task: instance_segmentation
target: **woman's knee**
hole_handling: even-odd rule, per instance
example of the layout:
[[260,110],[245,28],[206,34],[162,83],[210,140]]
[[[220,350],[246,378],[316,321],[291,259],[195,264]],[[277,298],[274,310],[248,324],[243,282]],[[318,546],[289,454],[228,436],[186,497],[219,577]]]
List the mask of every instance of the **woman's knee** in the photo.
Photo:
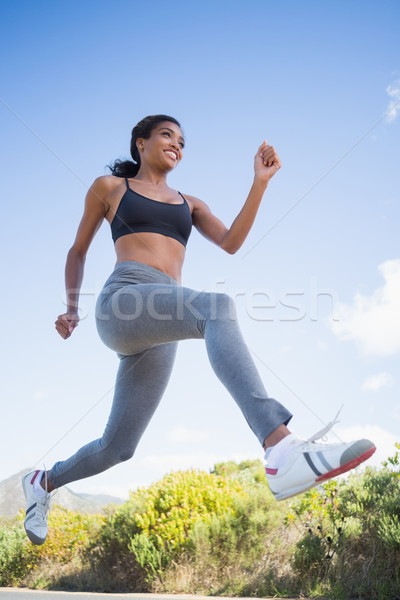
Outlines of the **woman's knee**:
[[129,460],[133,457],[136,447],[129,447],[125,445],[123,447],[118,444],[109,444],[103,451],[104,455],[104,459],[108,466],[110,467]]

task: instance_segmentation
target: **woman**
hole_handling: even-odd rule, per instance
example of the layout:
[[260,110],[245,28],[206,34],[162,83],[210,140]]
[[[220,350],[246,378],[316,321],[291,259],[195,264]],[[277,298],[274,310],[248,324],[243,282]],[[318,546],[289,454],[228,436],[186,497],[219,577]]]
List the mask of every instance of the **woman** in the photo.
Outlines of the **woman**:
[[277,500],[290,497],[354,467],[371,456],[376,448],[367,439],[347,444],[317,444],[313,441],[305,442],[294,436],[287,427],[292,415],[277,401],[268,397],[236,323],[232,300],[224,294],[199,292],[179,286],[186,245],[193,224],[203,236],[230,254],[235,253],[242,245],[251,228],[269,181],[282,165],[273,147],[264,142],[257,151],[254,163],[254,180],[245,203],[230,228],[226,227],[201,200],[167,187],[167,176],[179,163],[183,155],[184,137],[178,120],[165,115],[148,116],[133,128],[131,142],[131,154],[134,161],[116,161],[111,168],[112,175],[97,178],[87,193],[84,212],[75,241],[68,254],[66,267],[67,313],[58,316],[56,330],[65,340],[71,336],[79,322],[78,301],[87,250],[104,218],[110,223],[117,259],[115,269],[105,284],[96,304],[96,322],[101,340],[119,355],[120,361],[111,413],[102,438],[89,443],[67,460],[56,463],[49,472],[35,471],[24,478],[23,485],[27,503],[25,526],[28,536],[34,544],[43,544],[47,534],[47,514],[51,491],[63,485],[101,472],[131,457],[163,394],[169,379],[175,356],[177,341],[192,338],[204,338],[211,364],[216,374],[234,398],[264,449],[267,463],[266,472],[271,489]]

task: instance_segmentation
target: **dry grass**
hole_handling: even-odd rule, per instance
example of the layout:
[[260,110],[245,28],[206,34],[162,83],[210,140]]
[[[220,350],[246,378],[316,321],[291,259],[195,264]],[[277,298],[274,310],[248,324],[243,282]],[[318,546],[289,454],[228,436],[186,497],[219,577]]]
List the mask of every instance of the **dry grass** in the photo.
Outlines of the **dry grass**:
[[247,596],[263,597],[267,595],[272,596],[278,594],[283,597],[288,595],[294,590],[293,579],[293,570],[289,562],[290,552],[301,537],[298,531],[281,526],[274,532],[274,536],[265,539],[265,546],[261,552],[258,560],[249,567],[238,556],[236,561],[222,563],[213,561],[213,557],[206,553],[200,556],[182,556],[180,562],[175,562],[159,577],[155,579],[150,590],[155,593],[180,593],[210,595]]

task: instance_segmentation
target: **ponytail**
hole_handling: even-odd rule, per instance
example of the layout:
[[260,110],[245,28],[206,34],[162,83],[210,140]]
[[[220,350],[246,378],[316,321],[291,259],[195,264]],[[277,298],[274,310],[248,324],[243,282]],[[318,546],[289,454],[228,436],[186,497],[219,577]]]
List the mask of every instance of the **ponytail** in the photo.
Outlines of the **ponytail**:
[[140,168],[141,162],[140,155],[136,143],[138,138],[148,139],[150,136],[155,126],[162,122],[167,121],[174,123],[181,128],[180,124],[175,118],[164,115],[152,115],[144,118],[133,128],[131,138],[130,151],[133,161],[127,160],[122,160],[118,159],[108,165],[107,165],[113,175],[122,178],[132,178],[136,176]]
[[112,164],[106,165],[110,170],[112,175],[123,178],[134,178],[137,174],[139,170],[140,166],[140,161],[139,163],[135,163],[131,161],[127,160],[123,160],[117,159]]

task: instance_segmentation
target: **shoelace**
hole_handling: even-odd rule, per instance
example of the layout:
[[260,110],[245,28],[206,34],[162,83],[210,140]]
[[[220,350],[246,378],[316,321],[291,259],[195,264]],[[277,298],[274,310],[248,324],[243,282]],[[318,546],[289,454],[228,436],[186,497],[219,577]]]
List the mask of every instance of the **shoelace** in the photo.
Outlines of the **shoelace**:
[[342,411],[343,405],[342,405],[333,420],[331,421],[322,429],[309,438],[307,439],[307,443],[314,442],[319,439],[326,439],[326,434],[331,430],[333,426],[339,422],[338,418],[341,411]]
[[47,516],[50,506],[51,495],[48,492],[45,497],[37,500],[36,513],[37,520],[43,525],[46,525]]
[[47,522],[47,514],[50,510],[50,503],[52,495],[55,495],[47,491],[48,489],[48,482],[47,471],[45,465],[43,465],[45,481],[45,486],[46,496],[37,499],[36,513],[37,519],[41,524],[41,525],[45,526]]

